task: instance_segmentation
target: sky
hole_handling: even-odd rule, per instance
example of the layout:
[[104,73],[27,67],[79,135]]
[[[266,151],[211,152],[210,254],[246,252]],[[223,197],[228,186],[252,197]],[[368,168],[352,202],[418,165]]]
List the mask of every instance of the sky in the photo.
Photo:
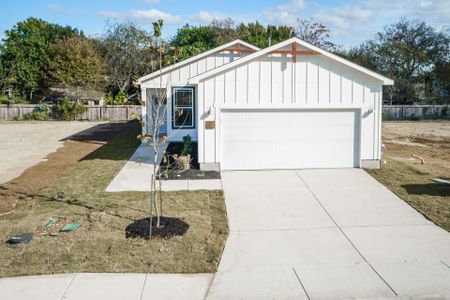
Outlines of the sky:
[[290,25],[295,25],[297,18],[307,19],[312,18],[331,28],[331,40],[347,49],[373,37],[375,33],[381,31],[385,25],[395,23],[402,18],[423,20],[440,31],[447,31],[450,27],[450,0],[341,0],[212,0],[208,1],[182,0],[24,0],[0,0],[0,37],[4,38],[4,31],[10,29],[16,23],[29,17],[38,17],[50,22],[76,27],[84,31],[87,35],[96,37],[101,36],[107,21],[112,19],[120,21],[130,20],[151,31],[151,22],[161,17],[165,22],[164,35],[167,39],[175,34],[176,30],[187,23],[193,25],[208,24],[212,19],[230,17],[237,22],[252,22],[257,21],[263,24]]

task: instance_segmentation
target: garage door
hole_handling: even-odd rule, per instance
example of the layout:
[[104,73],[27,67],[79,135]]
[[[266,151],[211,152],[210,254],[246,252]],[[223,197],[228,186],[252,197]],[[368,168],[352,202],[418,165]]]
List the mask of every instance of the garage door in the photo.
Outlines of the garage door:
[[267,169],[327,168],[359,167],[359,113],[354,110],[222,110],[221,115],[221,169],[226,170]]

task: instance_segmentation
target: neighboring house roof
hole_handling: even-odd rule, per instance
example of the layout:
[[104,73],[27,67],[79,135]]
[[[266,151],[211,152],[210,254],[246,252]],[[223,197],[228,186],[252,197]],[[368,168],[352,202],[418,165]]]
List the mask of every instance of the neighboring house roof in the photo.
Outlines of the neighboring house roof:
[[167,72],[174,70],[183,66],[190,63],[208,56],[214,53],[219,52],[234,45],[239,44],[248,48],[252,49],[256,51],[260,50],[259,48],[239,39],[230,42],[202,53],[185,60],[179,62],[152,73],[144,76],[138,79],[138,84],[141,84],[142,82],[161,75]]
[[312,45],[295,37],[289,39],[251,54],[248,55],[240,59],[198,75],[190,79],[189,78],[189,82],[194,84],[204,79],[225,71],[250,61],[258,57],[268,54],[272,51],[276,50],[289,45],[295,42],[296,43],[318,53],[343,64],[349,67],[359,71],[379,80],[383,82],[384,85],[393,85],[395,81],[382,75],[377,73],[336,55]]

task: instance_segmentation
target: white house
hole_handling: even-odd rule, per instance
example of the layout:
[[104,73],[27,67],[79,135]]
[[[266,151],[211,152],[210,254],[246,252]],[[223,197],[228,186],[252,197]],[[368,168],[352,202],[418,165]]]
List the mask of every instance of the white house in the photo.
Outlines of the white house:
[[[189,134],[198,144],[198,157],[202,169],[231,170],[260,169],[337,168],[362,167],[378,168],[381,156],[381,117],[382,85],[393,85],[392,80],[296,38],[292,38],[261,50],[245,42],[237,40],[138,79],[147,108],[151,105],[151,95],[159,88],[167,89],[167,123],[162,130],[173,140],[181,140],[183,136]],[[143,108],[143,120],[147,119],[146,108]]]

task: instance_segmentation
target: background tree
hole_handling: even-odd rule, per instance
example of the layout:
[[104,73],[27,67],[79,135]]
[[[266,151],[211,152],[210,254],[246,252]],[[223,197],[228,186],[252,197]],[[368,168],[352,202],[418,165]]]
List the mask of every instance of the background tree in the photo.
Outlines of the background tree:
[[214,36],[216,46],[217,45],[221,45],[232,41],[239,38],[239,37],[236,30],[236,25],[233,19],[229,18],[224,18],[226,19],[215,19],[211,22],[210,26],[210,30],[211,30]]
[[434,70],[433,68],[432,77],[435,81],[435,86],[431,86],[431,93],[437,98],[437,102],[445,103],[446,104],[450,104],[450,61],[441,61],[436,64]]
[[265,27],[256,21],[255,23],[249,23],[247,24],[241,23],[237,28],[238,37],[243,40],[252,44],[260,48],[266,48],[269,44],[269,37],[270,37],[272,45],[288,39],[293,36],[293,28],[286,26],[279,26],[269,25]]
[[297,24],[295,30],[295,35],[300,39],[311,44],[320,48],[328,51],[335,52],[341,48],[340,46],[330,41],[330,29],[326,26],[322,24],[311,19],[297,19]]
[[48,66],[47,75],[48,80],[53,86],[70,90],[76,97],[78,101],[83,97],[94,91],[104,91],[105,75],[102,59],[93,41],[83,37],[74,36],[65,39],[61,39],[57,41],[50,46],[50,54],[47,62]]
[[438,63],[448,61],[449,53],[450,39],[445,33],[436,31],[436,29],[421,21],[416,20],[410,21],[404,19],[399,22],[385,27],[384,31],[377,33],[375,39],[364,44],[358,48],[349,51],[349,58],[354,61],[394,79],[395,85],[391,87],[385,87],[384,91],[388,99],[401,101],[399,103],[404,103],[409,100],[417,99],[420,93],[425,89],[426,81],[432,78],[427,76],[435,67]]
[[213,31],[210,26],[194,26],[186,25],[179,29],[171,41],[171,45],[177,49],[178,57],[179,60],[183,60],[201,53],[211,49],[218,45]]
[[144,30],[132,23],[108,23],[106,32],[101,42],[104,61],[106,67],[106,71],[110,85],[109,89],[115,93],[120,92],[125,92],[129,98],[137,94],[137,86],[133,83],[142,75],[152,72],[158,68],[157,60],[153,59],[152,54],[149,50],[155,43],[152,36]]
[[29,18],[25,21],[19,22],[10,30],[6,30],[5,35],[3,49],[0,59],[4,70],[4,81],[8,88],[12,88],[14,92],[19,94],[24,98],[31,100],[34,92],[44,90],[47,85],[44,76],[46,71],[50,45],[56,40],[72,36],[83,36],[82,32],[69,26],[63,26],[52,24],[37,18]]

